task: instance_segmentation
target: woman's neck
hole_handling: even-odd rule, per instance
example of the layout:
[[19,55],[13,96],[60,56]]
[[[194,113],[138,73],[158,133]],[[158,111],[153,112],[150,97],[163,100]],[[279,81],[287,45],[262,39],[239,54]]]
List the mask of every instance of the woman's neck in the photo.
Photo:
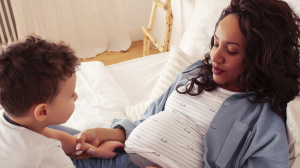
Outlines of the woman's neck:
[[226,90],[234,92],[243,92],[235,85],[230,85],[218,84],[218,86]]

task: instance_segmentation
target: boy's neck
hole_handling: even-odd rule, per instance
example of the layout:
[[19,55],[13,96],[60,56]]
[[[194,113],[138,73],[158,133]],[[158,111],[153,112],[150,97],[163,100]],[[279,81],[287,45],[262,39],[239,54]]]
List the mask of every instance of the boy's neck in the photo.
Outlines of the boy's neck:
[[31,117],[32,116],[28,115],[21,117],[14,117],[6,113],[5,115],[12,121],[19,125],[31,130],[40,134],[42,134],[43,130],[47,127],[45,126],[44,126],[42,122],[39,122]]

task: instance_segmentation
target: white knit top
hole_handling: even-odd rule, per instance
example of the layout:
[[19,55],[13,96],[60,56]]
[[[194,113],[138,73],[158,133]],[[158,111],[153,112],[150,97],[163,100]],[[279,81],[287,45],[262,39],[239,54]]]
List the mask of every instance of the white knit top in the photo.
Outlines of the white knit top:
[[135,128],[128,138],[125,144],[125,149],[127,153],[136,153],[163,167],[170,167],[174,168],[179,167],[185,167],[194,168],[205,167],[202,159],[204,150],[204,136],[212,119],[225,99],[235,93],[220,88],[210,92],[205,91],[196,96],[191,96],[187,94],[180,94],[176,91],[173,91],[166,102],[165,111],[159,113],[150,117]]

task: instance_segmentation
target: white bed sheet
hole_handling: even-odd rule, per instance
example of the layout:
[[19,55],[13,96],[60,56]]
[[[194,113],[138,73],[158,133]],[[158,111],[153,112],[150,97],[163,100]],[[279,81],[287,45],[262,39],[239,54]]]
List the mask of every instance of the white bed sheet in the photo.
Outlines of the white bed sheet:
[[110,127],[112,120],[118,118],[126,118],[124,111],[125,107],[147,99],[159,75],[159,73],[163,68],[168,56],[168,52],[148,56],[131,60],[108,66],[104,66],[102,62],[97,61],[89,62],[82,62],[77,72],[76,87],[75,91],[78,95],[78,99],[75,103],[75,109],[73,114],[67,122],[62,124],[79,130],[84,130],[89,128],[102,127]]

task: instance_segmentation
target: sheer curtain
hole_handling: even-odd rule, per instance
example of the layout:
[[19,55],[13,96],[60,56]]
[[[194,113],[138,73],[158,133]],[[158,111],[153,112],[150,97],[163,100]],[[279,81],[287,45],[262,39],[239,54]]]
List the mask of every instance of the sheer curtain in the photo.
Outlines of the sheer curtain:
[[83,58],[88,58],[93,57],[105,51],[117,51],[126,50],[130,47],[131,42],[124,18],[123,1],[117,0],[10,0],[14,12],[16,25],[19,39],[21,39],[28,35],[33,33],[56,42],[60,41],[64,41],[70,45],[75,50],[78,57]]

